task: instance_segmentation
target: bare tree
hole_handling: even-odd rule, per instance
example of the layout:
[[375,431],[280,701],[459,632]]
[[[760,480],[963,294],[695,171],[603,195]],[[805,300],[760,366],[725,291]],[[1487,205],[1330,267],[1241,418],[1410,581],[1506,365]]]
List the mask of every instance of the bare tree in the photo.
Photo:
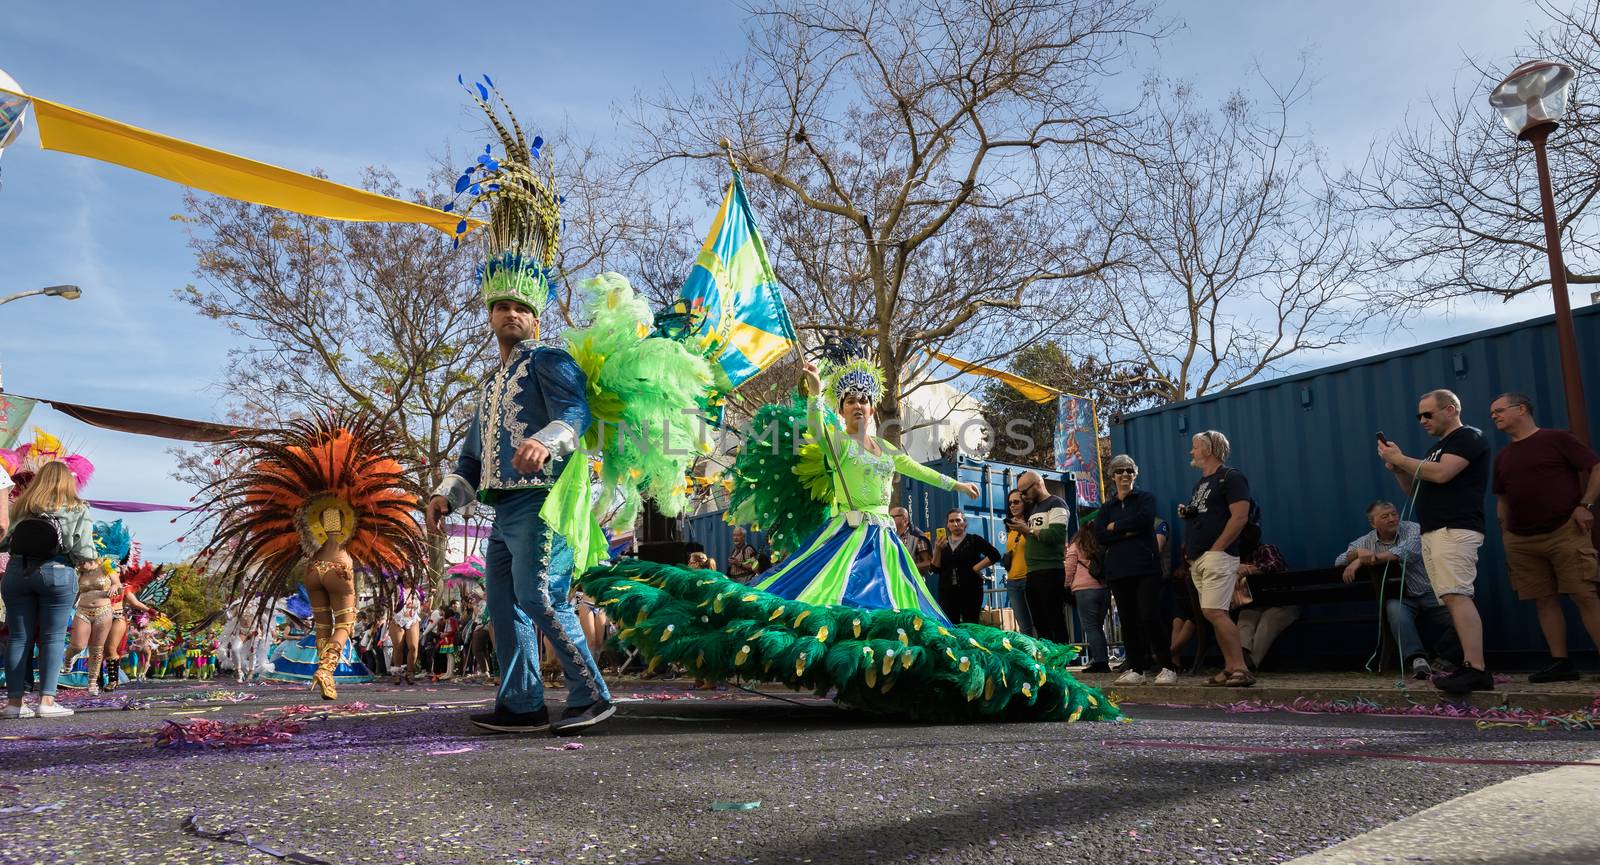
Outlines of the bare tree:
[[1123,233],[1121,253],[1132,265],[1104,275],[1105,357],[1119,367],[1129,363],[1142,370],[1142,382],[1127,395],[1170,402],[1246,384],[1296,354],[1337,346],[1357,336],[1377,308],[1363,302],[1360,291],[1361,261],[1356,219],[1339,207],[1326,182],[1315,146],[1292,131],[1289,112],[1308,90],[1303,73],[1285,88],[1261,78],[1271,96],[1260,103],[1241,92],[1232,93],[1215,111],[1204,107],[1192,87],[1155,78],[1146,81],[1146,112],[1139,125],[1142,160],[1109,164],[1099,175],[1098,211],[1107,230]]
[[1373,151],[1363,169],[1344,179],[1355,208],[1377,220],[1385,230],[1375,243],[1382,267],[1408,283],[1390,299],[1395,304],[1423,305],[1464,296],[1509,298],[1550,283],[1535,162],[1529,146],[1516,140],[1486,103],[1489,92],[1511,68],[1528,59],[1554,59],[1575,67],[1579,83],[1560,131],[1549,139],[1549,161],[1569,284],[1600,283],[1600,224],[1592,207],[1600,190],[1600,106],[1583,98],[1584,86],[1600,77],[1600,4],[1593,0],[1571,11],[1540,2],[1550,26],[1528,34],[1528,45],[1515,56],[1488,63],[1467,60],[1464,81],[1449,94],[1429,99],[1428,110],[1413,118],[1382,147]]
[[[888,437],[898,441],[899,398],[919,385],[927,350],[955,342],[970,359],[984,361],[1049,329],[1062,315],[1055,286],[1078,283],[1114,264],[1110,238],[1082,215],[1089,190],[1084,168],[1094,154],[1116,155],[1120,118],[1101,105],[1099,86],[1130,40],[1161,35],[1146,4],[1132,0],[775,0],[754,10],[749,51],[738,67],[685,95],[672,92],[639,101],[631,118],[644,148],[640,171],[680,160],[696,160],[706,174],[726,177],[724,138],[731,140],[736,165],[757,181],[750,184],[798,329],[864,338],[886,370],[888,390],[878,409]],[[974,351],[1004,318],[1011,328],[995,351]]]

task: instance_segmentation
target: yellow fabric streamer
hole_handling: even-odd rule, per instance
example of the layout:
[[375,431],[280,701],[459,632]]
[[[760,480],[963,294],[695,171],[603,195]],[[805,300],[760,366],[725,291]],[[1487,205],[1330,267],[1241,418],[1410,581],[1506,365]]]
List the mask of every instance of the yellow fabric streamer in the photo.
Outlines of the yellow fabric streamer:
[[[117,164],[217,195],[312,216],[354,222],[421,223],[453,236],[462,217],[416,203],[392,198],[173,138],[29,95],[39,130],[41,147]],[[481,226],[482,221],[468,219],[468,231]]]
[[999,380],[1009,385],[1033,402],[1046,405],[1054,403],[1058,397],[1062,395],[1062,391],[1017,375],[978,364],[928,349],[928,354],[937,359],[956,368],[962,372],[968,372]]

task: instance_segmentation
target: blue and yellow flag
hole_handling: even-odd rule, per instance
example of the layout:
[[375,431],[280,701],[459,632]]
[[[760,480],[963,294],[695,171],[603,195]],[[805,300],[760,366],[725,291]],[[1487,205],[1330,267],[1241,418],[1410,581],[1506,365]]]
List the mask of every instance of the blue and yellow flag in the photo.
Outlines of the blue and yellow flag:
[[797,339],[737,170],[693,268],[681,288],[676,310],[682,317],[682,337],[687,345],[713,362],[720,390],[726,394],[773,363],[796,345]]

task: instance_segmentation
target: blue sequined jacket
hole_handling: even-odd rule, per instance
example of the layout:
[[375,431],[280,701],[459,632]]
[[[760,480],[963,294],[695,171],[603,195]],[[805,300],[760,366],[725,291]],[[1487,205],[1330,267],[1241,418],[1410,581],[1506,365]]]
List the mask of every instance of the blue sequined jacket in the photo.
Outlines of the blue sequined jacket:
[[[528,340],[520,343],[513,355],[487,378],[453,474],[446,477],[433,494],[445,497],[453,509],[462,508],[475,497],[491,505],[496,494],[503,491],[544,488],[555,484],[566,461],[577,449],[592,419],[587,402],[587,378],[569,353]],[[523,476],[512,466],[512,457],[522,442],[530,438],[543,442],[552,456],[540,473]]]

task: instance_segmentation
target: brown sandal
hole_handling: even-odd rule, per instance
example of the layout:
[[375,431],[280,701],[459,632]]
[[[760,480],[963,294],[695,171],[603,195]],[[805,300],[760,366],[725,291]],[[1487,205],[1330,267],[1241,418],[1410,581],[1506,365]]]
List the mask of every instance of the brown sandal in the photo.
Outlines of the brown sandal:
[[1256,682],[1256,678],[1247,670],[1227,672],[1225,687],[1248,687],[1253,686]]
[[1217,687],[1226,686],[1229,681],[1229,671],[1223,670],[1203,682],[1203,686],[1210,687]]

